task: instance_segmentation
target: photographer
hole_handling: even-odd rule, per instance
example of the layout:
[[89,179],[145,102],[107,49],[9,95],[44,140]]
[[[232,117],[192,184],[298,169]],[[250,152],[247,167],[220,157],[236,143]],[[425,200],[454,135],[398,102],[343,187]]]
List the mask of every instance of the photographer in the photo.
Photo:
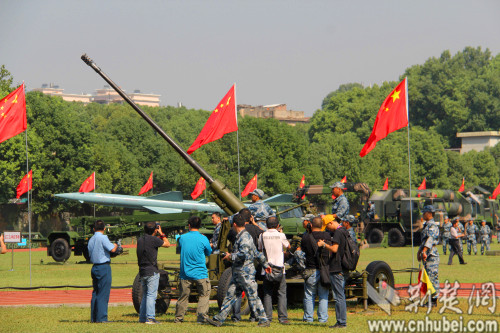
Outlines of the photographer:
[[206,265],[206,256],[209,256],[212,252],[208,238],[200,233],[201,221],[200,217],[196,216],[191,216],[188,221],[189,232],[179,237],[178,242],[178,246],[180,249],[180,282],[179,287],[180,291],[180,295],[176,304],[175,323],[182,323],[184,320],[184,316],[187,310],[191,288],[191,284],[196,284],[199,296],[197,314],[197,322],[204,323],[208,317],[209,301],[211,286],[208,276],[208,271]]
[[102,220],[97,220],[94,225],[95,232],[89,241],[88,248],[90,259],[93,264],[91,271],[91,275],[93,283],[93,289],[91,303],[91,322],[100,323],[108,322],[108,305],[112,280],[112,274],[110,264],[110,253],[114,253],[118,249],[118,244],[112,244],[106,235],[104,235],[105,225]]
[[157,255],[159,247],[169,247],[170,243],[161,229],[161,226],[151,221],[144,224],[144,230],[145,234],[138,239],[137,246],[137,255],[139,270],[139,274],[141,278],[142,288],[143,293],[139,313],[139,322],[149,324],[158,324],[155,318],[155,306],[160,276],[157,264]]

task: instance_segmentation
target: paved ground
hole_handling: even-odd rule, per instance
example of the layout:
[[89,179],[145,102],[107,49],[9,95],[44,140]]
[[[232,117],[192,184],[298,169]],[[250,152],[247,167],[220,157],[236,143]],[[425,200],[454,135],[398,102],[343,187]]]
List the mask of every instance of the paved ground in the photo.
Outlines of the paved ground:
[[[32,305],[75,305],[90,304],[92,291],[89,289],[40,289],[42,290],[19,291],[0,291],[0,307]],[[115,305],[122,304],[132,305],[132,289],[111,289],[110,303]],[[471,293],[473,284],[471,283],[462,283],[457,293],[457,297],[469,297]],[[401,297],[408,297],[407,289],[408,285],[401,284],[396,286]],[[500,283],[496,283],[495,286],[497,295],[500,294]],[[481,284],[477,283],[475,287],[481,289]],[[444,288],[444,284],[441,284],[441,288]]]

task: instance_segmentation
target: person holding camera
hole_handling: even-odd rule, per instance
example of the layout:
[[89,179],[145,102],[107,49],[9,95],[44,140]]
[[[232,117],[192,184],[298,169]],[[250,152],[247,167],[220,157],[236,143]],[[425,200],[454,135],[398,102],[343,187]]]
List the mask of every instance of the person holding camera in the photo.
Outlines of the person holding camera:
[[105,229],[105,223],[101,220],[97,220],[94,225],[94,234],[89,241],[88,248],[90,259],[93,264],[91,271],[91,275],[93,284],[93,289],[91,303],[91,322],[96,323],[104,323],[108,322],[108,305],[112,280],[112,274],[110,264],[110,253],[116,252],[119,244],[112,244],[104,233]]
[[197,216],[191,216],[188,221],[189,232],[184,234],[179,237],[177,246],[180,248],[180,282],[179,286],[180,292],[180,296],[176,304],[175,323],[182,323],[187,310],[191,288],[191,284],[196,284],[199,295],[197,313],[197,322],[202,323],[206,322],[208,317],[209,301],[211,286],[208,276],[208,272],[206,264],[206,257],[213,252],[207,237],[198,232],[201,226],[201,219]]
[[[266,225],[268,230],[260,235],[258,242],[258,249],[265,254],[268,262],[272,269],[271,275],[266,274],[263,283],[264,296],[263,297],[263,303],[268,321],[272,322],[272,300],[273,292],[276,288],[278,295],[278,319],[280,323],[285,325],[290,323],[288,319],[287,310],[287,296],[286,294],[287,288],[285,276],[284,257],[284,253],[283,249],[290,249],[290,244],[284,233],[278,231],[279,225],[278,218],[273,216],[267,218]],[[262,274],[265,274],[264,269]]]
[[151,221],[144,224],[144,235],[138,238],[137,245],[137,256],[140,276],[142,287],[142,297],[139,314],[139,322],[149,324],[158,324],[155,318],[155,307],[160,277],[157,261],[158,247],[169,247],[170,244],[165,234],[163,233],[160,225]]
[[257,292],[257,284],[255,280],[255,272],[254,259],[261,263],[267,273],[271,273],[272,271],[266,260],[265,256],[257,250],[251,236],[245,229],[245,216],[241,213],[233,217],[233,228],[237,234],[233,247],[233,252],[225,254],[223,260],[232,260],[232,276],[220,312],[212,318],[207,318],[208,323],[214,326],[221,327],[231,310],[233,305],[238,297],[240,297],[243,291],[246,293],[250,307],[257,317],[259,321],[258,326],[267,328],[270,324],[266,316],[265,311],[259,298]]

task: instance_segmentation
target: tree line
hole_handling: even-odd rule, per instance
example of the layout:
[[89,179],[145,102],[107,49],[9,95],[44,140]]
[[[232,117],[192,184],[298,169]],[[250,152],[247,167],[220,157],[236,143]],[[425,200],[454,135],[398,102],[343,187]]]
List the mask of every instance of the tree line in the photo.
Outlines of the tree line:
[[[404,77],[408,77],[409,95],[412,186],[418,186],[425,176],[429,187],[458,189],[464,176],[467,186],[478,185],[491,190],[498,184],[500,167],[500,146],[462,154],[448,149],[461,147],[456,132],[498,130],[500,119],[500,55],[492,56],[489,50],[468,47],[452,56],[447,50],[438,58],[430,58],[424,64],[411,66],[395,81],[367,87],[357,83],[344,84],[324,98],[321,109],[315,112],[309,124],[290,126],[274,119],[238,118],[242,189],[254,174],[258,174],[258,187],[270,195],[293,192],[304,173],[307,184],[329,184],[346,176],[349,182],[365,182],[373,189],[380,189],[388,176],[390,188],[408,187],[408,160],[407,131],[403,129],[391,134],[363,159],[358,156],[370,133],[378,110],[383,100]],[[96,192],[136,195],[152,170],[154,174],[153,193],[178,190],[188,199],[199,176],[130,106],[117,104],[107,105],[66,102],[60,98],[29,91],[27,95],[28,141],[30,167],[33,171],[33,213],[43,215],[76,209],[81,204],[55,200],[51,194],[78,191],[80,185],[92,172],[96,172]],[[214,178],[222,180],[236,195],[239,190],[238,181],[236,133],[230,133],[219,140],[203,146],[191,155]],[[142,107],[182,148],[187,149],[195,139],[210,115],[210,111],[168,107]],[[0,204],[14,198],[16,186],[26,171],[25,134],[20,134],[0,144]],[[8,71],[3,65],[0,69],[0,97],[16,88]],[[111,208],[100,207],[101,212]]]

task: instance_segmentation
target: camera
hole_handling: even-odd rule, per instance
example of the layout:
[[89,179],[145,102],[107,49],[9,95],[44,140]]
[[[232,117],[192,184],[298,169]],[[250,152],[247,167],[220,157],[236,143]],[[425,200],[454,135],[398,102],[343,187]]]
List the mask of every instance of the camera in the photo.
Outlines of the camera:
[[160,227],[160,223],[157,222],[155,226],[155,229],[159,229]]
[[224,257],[228,254],[226,252],[222,252],[219,254],[223,257]]

